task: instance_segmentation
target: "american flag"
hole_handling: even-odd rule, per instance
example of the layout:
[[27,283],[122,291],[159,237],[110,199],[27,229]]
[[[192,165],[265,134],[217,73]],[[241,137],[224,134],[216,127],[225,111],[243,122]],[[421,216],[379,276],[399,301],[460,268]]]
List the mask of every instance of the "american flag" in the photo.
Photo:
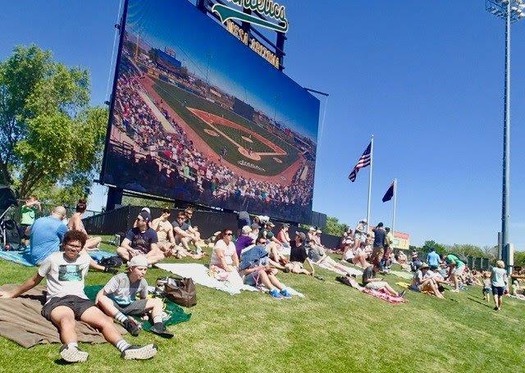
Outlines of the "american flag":
[[371,144],[373,143],[369,143],[369,144],[359,159],[357,163],[351,172],[348,177],[351,182],[355,182],[359,169],[369,166],[371,163]]

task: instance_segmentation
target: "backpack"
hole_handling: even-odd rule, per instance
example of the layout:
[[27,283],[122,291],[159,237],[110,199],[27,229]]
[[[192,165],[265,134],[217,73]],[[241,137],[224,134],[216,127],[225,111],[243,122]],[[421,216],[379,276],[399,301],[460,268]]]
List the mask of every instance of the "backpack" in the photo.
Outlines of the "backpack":
[[107,257],[102,259],[98,261],[99,264],[105,267],[109,267],[113,268],[122,266],[124,264],[123,263],[122,259],[118,256],[110,256],[112,257]]
[[250,268],[260,265],[266,265],[268,260],[268,252],[261,246],[256,245],[241,255],[241,262],[239,266],[239,270],[244,270]]

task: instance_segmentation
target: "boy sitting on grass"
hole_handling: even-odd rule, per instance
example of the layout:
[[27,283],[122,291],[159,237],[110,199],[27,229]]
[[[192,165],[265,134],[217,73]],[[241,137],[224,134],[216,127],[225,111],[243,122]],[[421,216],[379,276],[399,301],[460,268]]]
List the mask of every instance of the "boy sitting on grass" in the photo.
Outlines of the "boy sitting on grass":
[[42,309],[42,315],[57,327],[63,345],[60,350],[60,356],[67,362],[73,363],[87,361],[88,353],[79,349],[77,336],[75,328],[75,320],[79,320],[99,330],[103,335],[105,339],[121,351],[122,359],[149,359],[156,355],[157,347],[153,344],[142,346],[133,346],[125,341],[115,327],[111,319],[107,316],[89,300],[84,291],[84,280],[89,268],[91,257],[83,250],[88,236],[80,231],[72,230],[65,233],[63,238],[62,251],[52,252],[42,263],[35,274],[21,285],[9,292],[0,292],[0,298],[15,298],[38,285],[45,277],[47,282],[47,300]]
[[[104,287],[97,295],[96,300],[97,305],[108,315],[112,317],[123,325],[130,334],[136,336],[140,333],[140,328],[133,318],[127,316],[141,316],[150,312],[153,323],[150,331],[165,338],[172,338],[174,335],[168,331],[162,321],[163,301],[159,298],[147,298],[148,292],[148,285],[144,277],[148,268],[148,259],[143,255],[139,255],[131,258],[128,262],[128,272],[118,274],[112,277]],[[136,300],[138,294],[140,299]]]

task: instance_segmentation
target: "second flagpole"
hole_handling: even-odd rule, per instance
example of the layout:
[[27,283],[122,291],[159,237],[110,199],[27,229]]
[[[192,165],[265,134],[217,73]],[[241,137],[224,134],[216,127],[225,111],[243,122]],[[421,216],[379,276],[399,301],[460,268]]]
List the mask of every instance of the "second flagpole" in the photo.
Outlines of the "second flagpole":
[[371,143],[370,152],[370,160],[369,181],[368,193],[367,214],[367,234],[370,226],[371,212],[371,203],[372,177],[373,165],[374,143],[374,137],[372,134],[370,145]]

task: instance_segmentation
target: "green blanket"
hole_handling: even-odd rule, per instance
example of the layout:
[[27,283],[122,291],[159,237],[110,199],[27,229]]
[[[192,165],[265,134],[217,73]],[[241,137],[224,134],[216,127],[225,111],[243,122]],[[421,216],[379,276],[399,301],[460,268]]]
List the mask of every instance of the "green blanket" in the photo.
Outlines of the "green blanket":
[[[191,318],[191,314],[185,313],[183,309],[178,305],[168,299],[164,299],[165,306],[164,311],[169,315],[169,319],[165,320],[164,323],[167,326],[176,324],[187,321]],[[103,286],[97,285],[90,286],[86,286],[85,291],[86,295],[92,300],[95,300],[97,293],[101,290]],[[146,321],[138,320],[138,321],[142,322],[142,326],[143,330],[149,331],[152,325],[150,320]]]

